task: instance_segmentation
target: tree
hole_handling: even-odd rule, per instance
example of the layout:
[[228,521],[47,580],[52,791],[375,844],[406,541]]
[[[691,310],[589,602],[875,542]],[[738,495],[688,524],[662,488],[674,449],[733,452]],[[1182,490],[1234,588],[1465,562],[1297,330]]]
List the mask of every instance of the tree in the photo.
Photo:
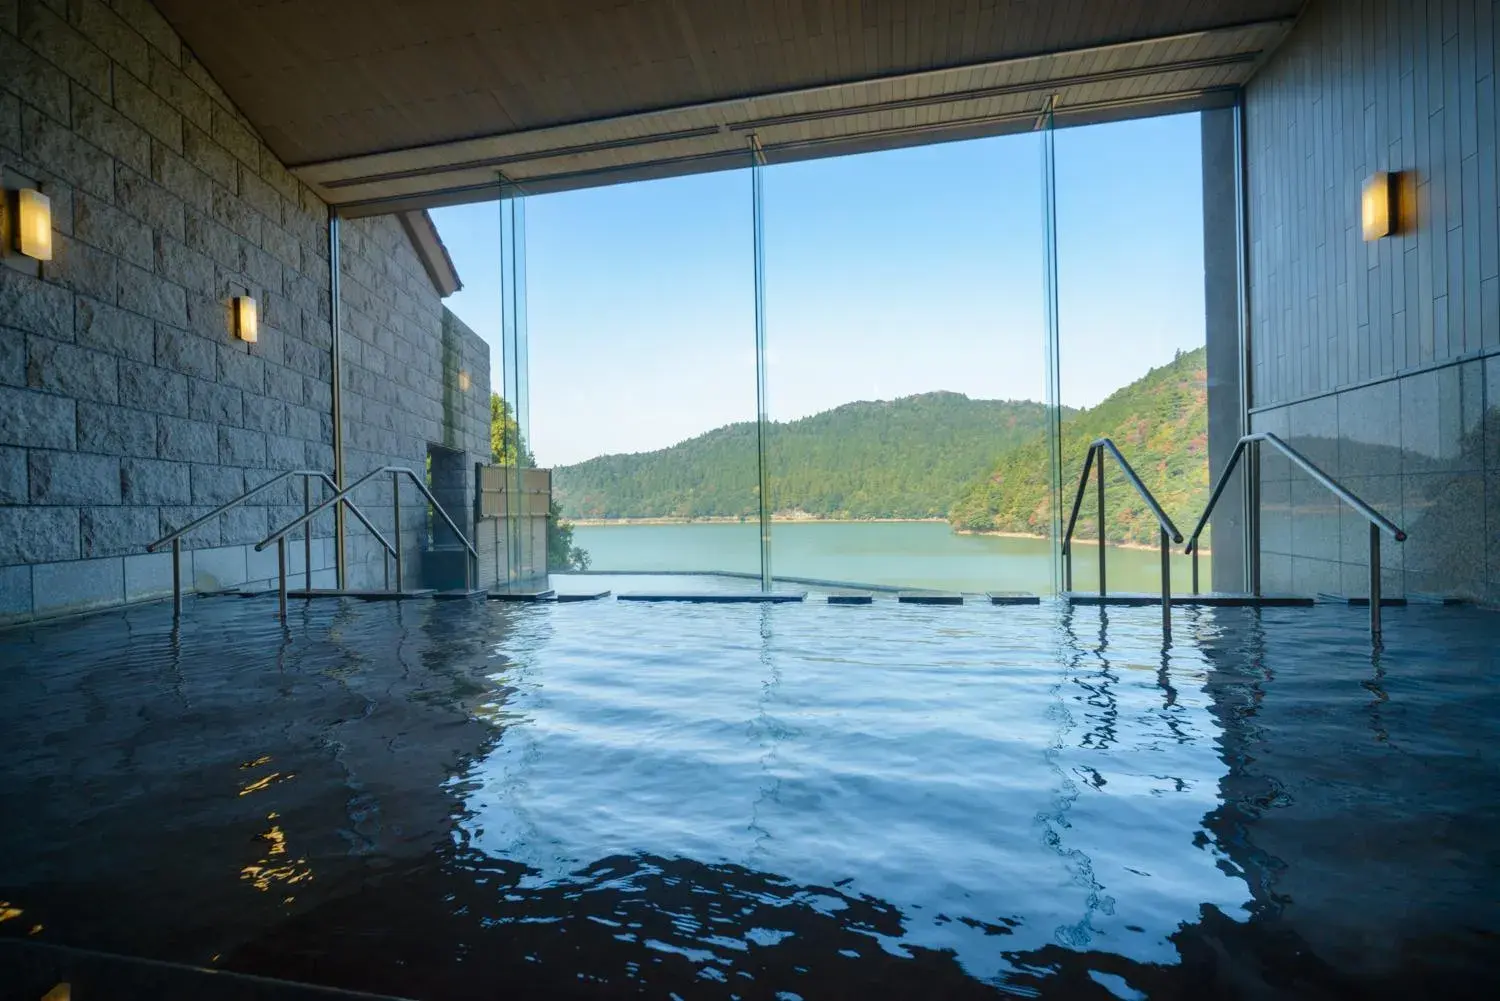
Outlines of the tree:
[[587,551],[573,544],[574,524],[562,518],[561,506],[556,499],[550,499],[547,529],[548,569],[562,571],[590,569],[591,557]]
[[493,463],[502,466],[516,465],[515,454],[520,456],[520,466],[527,469],[535,466],[534,458],[527,450],[509,403],[498,394],[492,392],[490,402],[490,439]]
[[[535,467],[534,457],[528,451],[516,420],[513,415],[509,403],[498,394],[492,392],[490,403],[490,438],[493,464],[503,466]],[[549,498],[547,530],[547,569],[563,571],[588,569],[591,559],[587,552],[573,544],[574,524],[563,519],[558,501]]]

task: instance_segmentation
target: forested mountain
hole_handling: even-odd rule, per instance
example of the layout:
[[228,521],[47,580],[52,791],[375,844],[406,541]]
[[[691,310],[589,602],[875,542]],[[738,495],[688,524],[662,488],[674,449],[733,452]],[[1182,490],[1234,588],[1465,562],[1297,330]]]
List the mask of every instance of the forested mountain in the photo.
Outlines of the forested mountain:
[[[1208,490],[1205,350],[1199,349],[1182,355],[1113,394],[1095,407],[1065,415],[1063,422],[1064,519],[1071,507],[1088,444],[1099,436],[1111,438],[1178,528],[1187,534],[1206,503]],[[1048,441],[1044,432],[1002,457],[989,474],[962,491],[948,518],[955,529],[1045,534],[1050,530]],[[1157,543],[1158,524],[1111,459],[1107,466],[1106,534],[1109,542]],[[1098,538],[1094,518],[1094,493],[1086,495],[1075,535],[1081,538]]]
[[[1044,428],[1045,406],[1031,401],[974,400],[958,393],[934,392],[891,401],[855,402],[796,421],[768,425],[767,447],[773,508],[779,515],[861,519],[945,517],[964,487],[994,467],[1003,453],[1035,437]],[[605,456],[554,470],[554,492],[569,518],[752,517],[758,515],[757,436],[754,421],[728,425],[659,451]]]

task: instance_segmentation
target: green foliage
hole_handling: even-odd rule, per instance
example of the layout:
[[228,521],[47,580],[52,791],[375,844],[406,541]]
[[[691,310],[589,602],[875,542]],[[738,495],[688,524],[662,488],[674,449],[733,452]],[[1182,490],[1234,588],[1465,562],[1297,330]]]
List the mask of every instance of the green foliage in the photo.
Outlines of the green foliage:
[[547,533],[548,569],[557,571],[588,570],[591,564],[591,554],[573,543],[574,525],[563,518],[561,506],[554,496],[550,501]]
[[[965,486],[991,468],[1005,452],[1036,436],[1045,426],[1046,407],[1036,402],[974,400],[957,393],[935,392],[892,401],[856,402],[797,421],[767,425],[767,450],[772,508],[778,515],[844,519],[944,517]],[[606,456],[554,470],[554,490],[569,518],[758,517],[759,503],[757,424],[750,421],[721,427],[663,450]]]
[[528,468],[535,467],[534,457],[527,450],[509,403],[498,394],[492,392],[490,402],[490,439],[493,465],[516,465],[516,455],[520,457],[520,466]]
[[[1186,533],[1206,504],[1208,491],[1206,356],[1203,348],[1184,354],[1116,392],[1093,408],[1065,415],[1062,424],[1064,520],[1071,508],[1089,442],[1101,437],[1110,437],[1179,528]],[[948,515],[955,529],[1045,534],[1050,530],[1049,447],[1045,431],[1003,457],[988,474],[963,490]],[[1134,490],[1127,484],[1115,461],[1108,461],[1106,531],[1110,543],[1155,544],[1158,540],[1158,524]],[[1097,539],[1093,488],[1084,498],[1075,537]]]
[[[493,392],[490,401],[490,437],[493,463],[497,465],[516,465],[515,457],[519,456],[519,465],[524,468],[535,467],[534,457],[528,451],[508,402]],[[547,528],[547,562],[549,571],[587,570],[592,562],[589,553],[573,544],[574,524],[563,519],[561,507],[555,497],[550,500]]]

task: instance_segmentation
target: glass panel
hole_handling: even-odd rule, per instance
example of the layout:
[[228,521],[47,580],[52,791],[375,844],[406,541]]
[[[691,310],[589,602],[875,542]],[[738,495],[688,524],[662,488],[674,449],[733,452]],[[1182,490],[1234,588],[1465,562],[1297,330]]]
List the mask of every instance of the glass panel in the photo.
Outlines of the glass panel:
[[754,182],[747,151],[745,165],[736,170],[531,196],[526,204],[529,329],[531,448],[538,464],[554,469],[554,495],[593,571],[713,571],[741,575],[739,586],[758,586],[761,570],[754,256]]
[[536,464],[528,446],[530,421],[527,298],[525,197],[520,189],[502,179],[498,204],[501,277],[503,392],[502,410],[508,406],[510,413],[502,416],[502,464],[505,468],[507,501],[505,515],[507,579],[515,585],[546,575],[545,533],[537,531],[545,511],[534,509],[535,475],[526,471]]
[[772,536],[776,579],[965,591],[1050,589],[1052,503],[1048,459],[1043,313],[1035,292],[1041,284],[1040,160],[1035,133],[777,165],[763,168],[768,380],[768,491],[775,518]]
[[769,429],[767,390],[765,251],[763,192],[765,158],[757,137],[752,135],[749,140],[751,149],[755,358],[757,394],[757,477],[756,494],[758,505],[761,586],[766,592],[773,589],[771,528],[772,508],[769,485],[769,466],[767,448]]
[[1042,156],[1043,262],[1043,285],[1045,324],[1047,431],[1046,436],[1049,477],[1050,517],[1048,521],[1048,536],[1051,543],[1051,591],[1072,587],[1071,572],[1063,573],[1063,520],[1070,511],[1064,489],[1067,476],[1062,459],[1062,422],[1060,372],[1055,143],[1055,124],[1050,97],[1040,123],[1040,147]]
[[[1090,441],[1110,437],[1184,536],[1206,503],[1208,487],[1207,400],[1204,303],[1202,161],[1199,115],[1191,114],[1058,130],[1054,134],[1057,283],[1062,480],[1070,510]],[[1109,592],[1158,592],[1160,587],[1159,525],[1113,459],[1106,460],[1105,532]],[[1097,491],[1090,482],[1080,511],[1072,571],[1075,590],[1086,591],[1099,588]],[[1174,544],[1173,590],[1191,590],[1189,561]],[[1203,579],[1209,579],[1208,554],[1204,554]]]

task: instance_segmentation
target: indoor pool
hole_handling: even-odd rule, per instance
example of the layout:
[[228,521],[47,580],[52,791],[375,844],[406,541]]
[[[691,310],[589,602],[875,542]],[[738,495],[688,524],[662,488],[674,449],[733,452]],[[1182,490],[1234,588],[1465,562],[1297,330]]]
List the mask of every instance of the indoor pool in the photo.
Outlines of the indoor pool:
[[1373,655],[1358,608],[1178,610],[1165,648],[1158,609],[964,606],[707,604],[297,601],[283,630],[272,597],[192,600],[177,635],[162,604],[0,634],[0,974],[0,996],[40,970],[77,969],[114,979],[201,976],[200,998],[250,982],[237,974],[420,999],[568,997],[799,998],[1481,996],[1500,974],[1499,615],[1469,608],[1390,608],[1384,649]]

